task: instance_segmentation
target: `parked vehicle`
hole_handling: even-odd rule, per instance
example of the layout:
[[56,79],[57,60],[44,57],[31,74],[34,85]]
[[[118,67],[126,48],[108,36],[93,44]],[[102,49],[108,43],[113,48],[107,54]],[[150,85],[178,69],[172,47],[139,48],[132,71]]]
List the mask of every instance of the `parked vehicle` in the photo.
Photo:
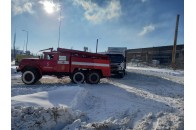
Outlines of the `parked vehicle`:
[[127,48],[125,47],[108,47],[107,55],[108,55],[110,59],[111,73],[112,74],[121,76],[119,77],[122,78],[125,76],[126,64],[126,52]]
[[30,58],[22,59],[17,70],[17,72],[21,71],[22,73],[22,81],[26,84],[32,84],[36,83],[39,79],[41,79],[43,75],[52,75],[56,76],[60,78],[64,76],[69,76],[74,83],[82,83],[86,81],[86,82],[91,84],[95,84],[99,83],[100,79],[106,77],[110,77],[110,63],[109,56],[106,55],[93,53],[67,49],[61,48],[57,48],[57,51],[53,51],[53,48],[49,48],[50,52],[46,51],[47,49],[43,50],[43,58]]

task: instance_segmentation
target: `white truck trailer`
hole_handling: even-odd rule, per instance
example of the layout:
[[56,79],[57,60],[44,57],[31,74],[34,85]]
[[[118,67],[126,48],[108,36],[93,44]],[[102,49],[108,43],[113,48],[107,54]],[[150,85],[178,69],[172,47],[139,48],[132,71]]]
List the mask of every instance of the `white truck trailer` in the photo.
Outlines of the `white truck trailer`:
[[126,62],[126,52],[127,48],[125,47],[108,47],[108,50],[106,54],[110,57],[111,73],[111,74],[118,75],[119,75],[120,78],[123,78],[125,76]]

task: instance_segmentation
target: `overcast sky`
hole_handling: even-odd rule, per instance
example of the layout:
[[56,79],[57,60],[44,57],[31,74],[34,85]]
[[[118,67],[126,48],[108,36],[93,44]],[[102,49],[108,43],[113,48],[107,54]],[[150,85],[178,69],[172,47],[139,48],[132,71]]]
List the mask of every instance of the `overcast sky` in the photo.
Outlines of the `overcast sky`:
[[[127,47],[128,49],[135,48],[140,48],[170,45],[174,44],[173,43],[176,19],[176,15],[180,13],[179,30],[177,44],[184,44],[184,0],[59,0],[12,0],[11,5],[12,11],[11,22],[12,32],[11,30],[12,38],[12,43],[13,45],[14,33],[16,30],[16,46],[22,50],[26,42],[27,33],[23,29],[27,31],[29,36],[28,45],[28,50],[35,53],[41,49],[45,49],[51,47],[57,48],[58,44],[59,30],[59,19],[61,19],[60,38],[60,47],[65,48],[71,48],[79,50],[83,50],[83,46],[87,46],[92,52],[95,52],[97,37],[99,41],[98,51],[106,51],[108,47]],[[61,17],[59,16],[61,11]]]

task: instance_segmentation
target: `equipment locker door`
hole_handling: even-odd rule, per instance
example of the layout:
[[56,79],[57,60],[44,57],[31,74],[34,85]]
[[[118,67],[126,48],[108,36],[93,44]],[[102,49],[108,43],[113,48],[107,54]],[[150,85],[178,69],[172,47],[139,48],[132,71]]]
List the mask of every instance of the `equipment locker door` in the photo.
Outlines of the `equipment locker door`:
[[57,72],[69,72],[69,66],[70,54],[66,53],[64,54],[59,54],[59,56],[57,62],[56,68]]

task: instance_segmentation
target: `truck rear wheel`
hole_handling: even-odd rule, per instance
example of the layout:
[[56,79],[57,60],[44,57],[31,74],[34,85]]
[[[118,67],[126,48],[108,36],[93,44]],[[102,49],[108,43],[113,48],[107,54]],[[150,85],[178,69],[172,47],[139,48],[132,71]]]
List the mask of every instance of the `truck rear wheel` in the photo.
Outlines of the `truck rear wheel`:
[[22,74],[22,80],[25,84],[29,85],[34,84],[37,80],[36,72],[32,70],[26,70],[28,71],[24,71]]
[[92,84],[98,84],[100,80],[100,74],[99,73],[95,71],[92,71],[88,73],[87,76],[86,82]]
[[84,74],[80,71],[76,71],[71,78],[72,82],[79,84],[77,83],[83,83],[85,79],[85,78]]

